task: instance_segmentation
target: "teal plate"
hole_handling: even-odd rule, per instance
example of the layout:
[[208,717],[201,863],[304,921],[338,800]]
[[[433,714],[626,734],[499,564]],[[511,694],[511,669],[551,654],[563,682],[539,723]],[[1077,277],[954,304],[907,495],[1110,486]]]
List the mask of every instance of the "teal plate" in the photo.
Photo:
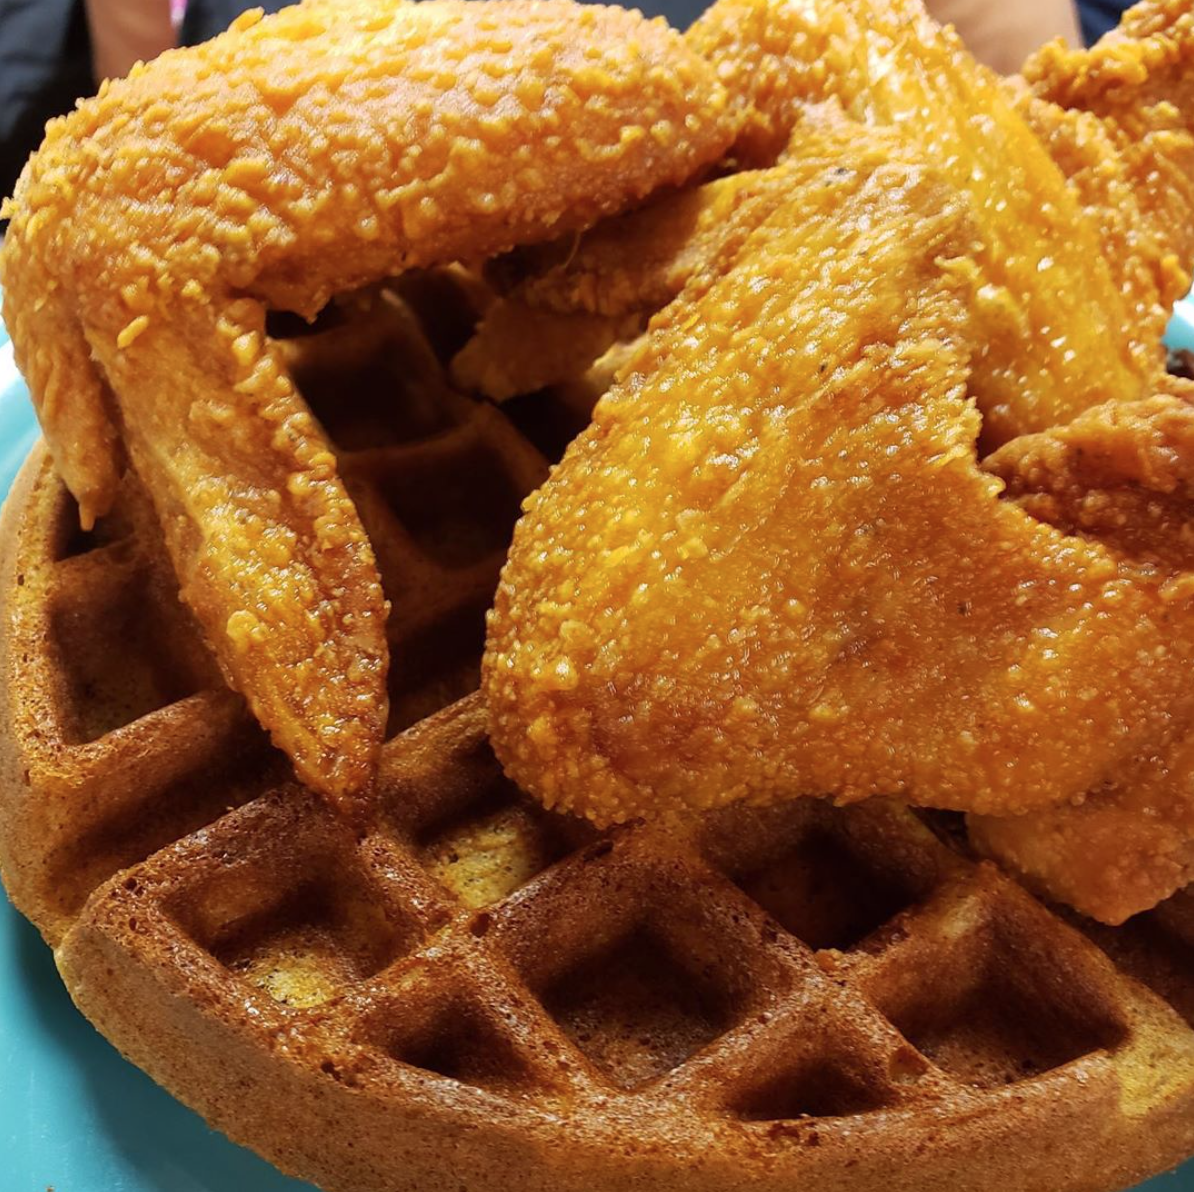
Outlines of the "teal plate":
[[[76,1012],[55,970],[51,953],[35,930],[5,902],[0,902],[0,1192],[243,1192],[313,1192],[312,1186],[283,1177],[266,1163],[216,1132],[128,1063]],[[0,497],[6,492],[38,432],[26,392],[13,364],[11,348],[0,326]],[[1149,1182],[1139,1192],[1194,1192],[1193,1161],[1179,1171]],[[1194,302],[1180,306],[1169,331],[1172,344],[1194,350]]]
[[1168,330],[1167,340],[1174,347],[1194,351],[1194,294],[1190,298],[1178,304]]

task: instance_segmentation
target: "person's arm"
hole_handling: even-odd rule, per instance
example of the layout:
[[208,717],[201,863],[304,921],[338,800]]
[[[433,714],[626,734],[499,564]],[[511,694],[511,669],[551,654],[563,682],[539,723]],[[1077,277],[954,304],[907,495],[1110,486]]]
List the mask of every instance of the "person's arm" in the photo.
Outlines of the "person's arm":
[[928,9],[939,22],[953,24],[972,53],[979,59],[1002,73],[1015,73],[1029,54],[1046,42],[1061,35],[1074,47],[1082,44],[1075,7],[1071,0],[927,0]]
[[175,29],[172,21],[170,0],[85,0],[91,38],[93,67],[96,80],[123,77],[137,60],[148,61],[175,43]]

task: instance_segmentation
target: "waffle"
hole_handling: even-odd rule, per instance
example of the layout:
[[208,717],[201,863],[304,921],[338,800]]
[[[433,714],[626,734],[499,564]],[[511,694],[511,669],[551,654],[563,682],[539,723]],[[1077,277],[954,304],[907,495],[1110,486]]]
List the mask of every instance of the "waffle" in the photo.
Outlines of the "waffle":
[[332,324],[286,342],[292,372],[329,432],[375,547],[390,602],[391,714],[374,826],[361,838],[298,785],[220,678],[178,597],[145,496],[129,476],[114,513],[84,535],[43,450],[34,451],[8,502],[0,535],[4,635],[0,647],[0,865],[10,897],[47,937],[78,1007],[132,1060],[234,1139],[331,1192],[790,1192],[1095,1191],[1122,1188],[1194,1152],[1194,895],[1188,893],[1116,931],[1062,920],[989,865],[965,856],[949,829],[882,800],[843,810],[814,799],[604,832],[541,809],[504,778],[488,747],[476,683],[485,614],[520,497],[540,481],[569,424],[549,395],[499,410],[450,390],[442,366],[462,342],[469,306],[458,279],[435,274],[341,305]]

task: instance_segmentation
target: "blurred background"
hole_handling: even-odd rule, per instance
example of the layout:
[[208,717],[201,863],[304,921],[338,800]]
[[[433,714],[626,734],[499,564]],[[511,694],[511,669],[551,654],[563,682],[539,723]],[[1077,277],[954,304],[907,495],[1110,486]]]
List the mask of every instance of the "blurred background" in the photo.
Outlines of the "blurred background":
[[[169,46],[204,41],[225,28],[244,8],[278,9],[286,0],[259,0],[258,4],[237,0],[0,0],[0,196],[9,195],[25,159],[40,144],[46,120],[69,109],[77,98],[94,93],[100,79],[122,76],[136,60],[150,58]],[[1037,46],[1059,34],[1072,43],[1095,40],[1115,24],[1126,5],[1114,0],[1082,0],[1076,9],[1072,0],[926,0],[937,19],[954,23],[974,53],[996,69],[1009,73]],[[706,5],[707,0],[640,0],[639,6],[650,15],[664,15],[677,27],[686,27]]]

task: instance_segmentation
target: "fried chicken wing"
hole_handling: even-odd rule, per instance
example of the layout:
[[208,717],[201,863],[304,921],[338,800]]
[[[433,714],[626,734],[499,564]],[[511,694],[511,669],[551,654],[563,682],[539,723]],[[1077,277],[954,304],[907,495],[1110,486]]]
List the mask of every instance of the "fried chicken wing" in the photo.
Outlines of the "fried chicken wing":
[[1151,0],[1130,10],[1116,34],[1089,50],[1072,50],[1059,43],[1046,46],[1026,63],[1022,74],[1031,90],[1018,92],[1017,106],[1064,173],[1101,239],[1104,256],[1132,309],[1130,331],[1146,349],[1154,345],[1163,333],[1175,301],[1190,287],[1189,265],[1194,259],[1194,15],[1184,0]]
[[582,236],[519,250],[495,262],[490,275],[516,299],[533,308],[563,313],[584,312],[612,317],[660,309],[681,291],[688,279],[715,255],[734,224],[733,217],[741,204],[777,196],[776,184],[783,180],[773,170],[744,171],[661,197],[641,209],[603,221]]
[[[1093,404],[1146,397],[1161,361],[1155,322],[1136,329],[1095,219],[1082,219],[1081,199],[1018,108],[1020,92],[974,61],[951,30],[938,28],[917,0],[719,0],[689,31],[690,42],[713,60],[741,108],[747,130],[742,148],[750,158],[767,160],[781,150],[803,104],[836,96],[849,114],[868,125],[898,125],[973,203],[983,247],[976,255],[969,302],[982,344],[974,359],[971,388],[984,414],[984,440],[993,446],[1019,435],[1063,423]],[[1187,236],[1159,218],[1153,230],[1175,247]],[[1131,88],[1128,108],[1148,103],[1147,87]],[[1172,255],[1173,247],[1139,245],[1150,257]]]
[[[1161,363],[1158,342],[1173,303],[1189,287],[1188,261],[1194,258],[1194,138],[1190,134],[1190,14],[1167,2],[1148,15],[1137,9],[1118,40],[1085,52],[1050,45],[1026,64],[1024,79],[1003,80],[975,63],[948,31],[939,30],[915,2],[884,7],[862,2],[825,11],[809,1],[721,0],[688,35],[730,81],[746,129],[736,149],[748,159],[768,163],[779,155],[793,127],[826,97],[872,125],[900,124],[977,204],[985,241],[971,304],[988,339],[975,365],[974,390],[987,417],[986,438],[990,444],[1067,419],[1093,401],[1144,396]],[[665,195],[642,210],[605,221],[582,237],[517,251],[497,270],[498,283],[532,307],[611,314],[659,309],[714,250],[734,208],[766,186],[767,170],[746,170],[674,195]]]
[[272,17],[246,13],[228,34],[202,46],[163,55],[51,124],[6,210],[12,221],[0,263],[8,325],[57,465],[88,526],[109,507],[122,465],[121,444],[152,494],[182,587],[226,673],[308,783],[342,800],[364,787],[373,771],[385,721],[385,607],[370,548],[337,474],[333,451],[296,391],[263,325],[266,307],[313,316],[332,295],[411,267],[489,255],[580,227],[683,180],[722,153],[735,132],[723,89],[707,66],[666,26],[625,11],[550,0],[465,3],[460,0],[310,0]]
[[[796,127],[801,141],[786,164],[788,198],[710,267],[669,307],[519,525],[493,613],[484,672],[494,746],[512,777],[547,801],[607,822],[673,806],[706,807],[739,798],[763,801],[825,791],[844,801],[888,792],[921,804],[1008,813],[1083,795],[1171,731],[1194,655],[1194,595],[1182,570],[1137,557],[1118,541],[1068,534],[999,497],[1003,485],[977,462],[978,412],[965,394],[971,347],[982,342],[967,307],[975,241],[964,198],[930,168],[879,156],[880,135],[869,137],[870,164],[860,168],[854,132]],[[1145,426],[1183,417],[1178,397],[1139,413]],[[1191,476],[1185,438],[1175,437],[1173,475]]]
[[[1114,924],[1148,908],[1194,880],[1194,695],[1193,691],[1174,702],[1172,732],[1075,803],[1008,818],[969,816],[968,826],[975,845],[1017,871],[1031,885],[1101,921]],[[1194,537],[1188,520],[1194,491],[1188,462],[1194,459],[1194,385],[1175,383],[1170,392],[1142,402],[1098,408],[1058,431],[1017,439],[986,460],[985,466],[1005,481],[1007,498],[1038,519],[1079,537],[1105,542],[1146,564],[1174,573],[1173,590],[1194,584]]]
[[[1194,18],[1188,4],[1157,0],[1129,10],[1118,32],[1085,52],[1048,45],[1025,64],[1024,76],[1031,88],[1018,107],[1064,172],[1101,236],[1104,252],[1133,307],[1132,324],[1138,337],[1159,340],[1175,300],[1186,291],[1194,246]],[[1194,879],[1194,793],[1190,747],[1194,718],[1174,709],[1185,729],[1087,796],[1079,803],[1003,820],[971,816],[971,839],[1038,889],[1104,922],[1116,923],[1153,906]],[[1137,553],[1175,561],[1188,559],[1190,536],[1180,517],[1185,495],[1177,484],[1141,484],[1137,463],[1156,481],[1170,464],[1169,449],[1152,436],[1132,431],[1131,416],[1083,422],[1065,444],[1014,443],[988,462],[1007,476],[1021,506],[1076,533],[1116,534]],[[1159,385],[1191,403],[1194,386],[1163,379]],[[1108,484],[1107,459],[1117,459],[1118,481]]]
[[[984,415],[984,445],[1006,444],[981,466],[1006,486],[985,556],[961,545],[932,572],[938,598],[963,568],[996,584],[1022,585],[1016,612],[1002,626],[960,589],[961,629],[933,620],[927,600],[917,616],[936,627],[932,646],[873,610],[907,609],[905,588],[951,531],[922,521],[935,505],[921,496],[873,521],[858,514],[856,488],[886,474],[886,458],[857,476],[840,454],[815,482],[837,489],[841,506],[833,528],[888,546],[898,516],[918,529],[905,558],[878,546],[854,568],[888,575],[893,592],[825,586],[817,592],[825,621],[802,637],[767,636],[722,609],[761,607],[746,581],[707,562],[718,555],[695,503],[676,528],[638,507],[646,477],[633,476],[625,518],[653,545],[650,562],[625,575],[624,544],[616,551],[621,590],[597,611],[586,606],[596,557],[550,528],[560,511],[549,505],[539,516],[534,565],[557,580],[536,612],[606,631],[592,652],[538,658],[533,633],[495,657],[494,688],[558,684],[564,694],[533,697],[534,731],[511,752],[555,797],[607,820],[673,802],[701,805],[727,797],[770,798],[810,790],[852,799],[868,778],[917,802],[1023,813],[1008,819],[971,816],[974,838],[1040,888],[1110,922],[1151,905],[1194,877],[1187,742],[1194,724],[1194,705],[1175,680],[1189,651],[1191,392],[1161,372],[1160,333],[1194,256],[1193,19],[1184,3],[1150,0],[1130,13],[1119,34],[1089,52],[1046,46],[1015,80],[999,80],[979,67],[913,3],[821,5],[812,0],[720,0],[689,34],[728,82],[743,128],[734,156],[758,167],[808,151],[811,105],[833,98],[874,130],[895,123],[971,204],[980,245],[950,266],[970,327],[970,386]],[[705,235],[699,219],[655,259],[618,251],[614,225],[651,227],[649,211],[597,228],[520,287],[543,302],[596,308],[608,295],[659,293],[658,278],[686,280],[715,260],[725,227]],[[1037,605],[1020,623],[1022,659],[1005,652],[1012,623],[1042,592],[1041,573],[1024,564],[1002,519],[1009,508],[1059,535],[1053,581],[1075,565],[1084,576],[1111,602],[1094,616]],[[825,549],[825,527],[808,547],[809,518],[779,534],[775,503],[762,498],[727,555],[764,588],[805,584],[809,562],[792,551]],[[590,544],[619,477],[623,427],[601,410],[586,457],[557,478],[562,488],[590,486],[580,514]],[[790,719],[757,695],[761,676],[802,665],[819,678],[818,700]],[[656,394],[729,384],[736,372],[655,376],[642,363],[659,357],[644,348],[619,392]],[[808,742],[834,739],[825,725],[846,708],[852,731],[837,738],[838,762],[808,777],[823,758]],[[982,627],[991,675],[1026,682],[1017,691],[983,683],[972,630]],[[615,613],[637,599],[652,627],[625,633]],[[676,303],[664,323],[700,327],[708,309]],[[827,429],[823,444],[792,435],[787,468],[834,441]],[[661,544],[692,531],[697,557],[673,558]],[[931,694],[924,673],[951,677],[957,699]],[[827,623],[852,648],[814,652]],[[1084,671],[1080,654],[1101,647],[1110,671]],[[1139,702],[1129,690],[1149,672],[1162,687]],[[664,424],[687,443],[696,415]],[[980,773],[973,761],[993,743],[1001,759]],[[1078,780],[1069,748],[1098,761]],[[901,759],[899,734],[923,747],[920,759]],[[1024,753],[999,754],[1024,729]],[[842,684],[851,667],[877,683]],[[707,626],[686,621],[689,607],[703,609]],[[645,677],[633,678],[625,658],[635,655]],[[1057,694],[1051,731],[1041,712]],[[720,666],[707,666],[708,650],[724,651]],[[793,207],[793,224],[817,216]],[[595,780],[597,795],[572,793]]]

